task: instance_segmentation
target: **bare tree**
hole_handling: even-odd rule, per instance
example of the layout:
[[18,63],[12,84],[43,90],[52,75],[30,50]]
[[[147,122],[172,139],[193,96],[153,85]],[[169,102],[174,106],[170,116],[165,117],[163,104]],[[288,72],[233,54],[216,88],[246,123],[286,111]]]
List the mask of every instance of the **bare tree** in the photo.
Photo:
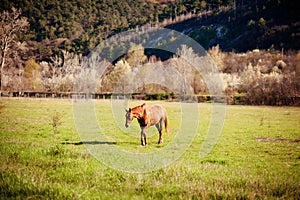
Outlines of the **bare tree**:
[[1,82],[2,78],[2,73],[5,63],[5,61],[7,54],[9,48],[12,43],[17,40],[17,38],[18,34],[24,31],[28,28],[29,24],[26,17],[22,17],[21,15],[21,11],[20,9],[12,8],[11,12],[9,11],[5,11],[1,13],[0,14],[0,49],[1,53],[0,70],[0,88],[2,92],[2,86]]

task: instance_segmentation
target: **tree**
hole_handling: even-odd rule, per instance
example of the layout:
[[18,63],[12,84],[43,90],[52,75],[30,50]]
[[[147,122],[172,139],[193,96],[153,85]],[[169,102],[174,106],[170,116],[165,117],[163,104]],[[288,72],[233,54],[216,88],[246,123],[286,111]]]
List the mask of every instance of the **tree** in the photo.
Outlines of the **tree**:
[[5,61],[9,47],[14,42],[18,39],[18,34],[19,34],[24,31],[29,27],[29,22],[28,24],[27,18],[21,16],[21,10],[19,10],[13,7],[11,11],[12,12],[6,11],[4,11],[4,12],[0,14],[0,49],[1,53],[0,70],[0,89],[2,92],[2,86],[1,82],[2,78],[2,73],[5,63]]
[[141,64],[145,63],[146,59],[147,61],[147,57],[144,53],[144,49],[142,45],[140,44],[131,43],[130,46],[129,52],[127,53],[126,60],[131,67],[136,67]]
[[24,78],[25,84],[24,82],[25,89],[29,90],[30,91],[40,91],[42,87],[41,80],[40,65],[37,63],[36,63],[34,59],[29,59],[26,63],[25,67],[24,68]]
[[127,84],[128,80],[126,81],[126,78],[124,78],[125,75],[131,71],[131,67],[128,62],[123,60],[119,60],[115,65],[112,72],[106,77],[105,78],[104,82],[107,87],[106,88],[111,92],[117,91],[118,92],[124,92],[128,85]]
[[214,46],[208,50],[208,52],[214,62],[214,63],[220,71],[223,71],[224,66],[224,62],[226,54],[221,50],[219,44],[215,46]]

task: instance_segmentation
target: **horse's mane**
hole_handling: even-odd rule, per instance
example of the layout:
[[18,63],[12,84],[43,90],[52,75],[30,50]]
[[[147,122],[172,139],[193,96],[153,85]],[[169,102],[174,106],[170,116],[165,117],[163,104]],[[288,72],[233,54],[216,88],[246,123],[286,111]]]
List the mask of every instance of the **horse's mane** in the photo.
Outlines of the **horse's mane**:
[[144,113],[145,103],[144,103],[141,105],[137,106],[133,108],[129,108],[129,112],[131,112],[135,117],[140,118],[142,117]]

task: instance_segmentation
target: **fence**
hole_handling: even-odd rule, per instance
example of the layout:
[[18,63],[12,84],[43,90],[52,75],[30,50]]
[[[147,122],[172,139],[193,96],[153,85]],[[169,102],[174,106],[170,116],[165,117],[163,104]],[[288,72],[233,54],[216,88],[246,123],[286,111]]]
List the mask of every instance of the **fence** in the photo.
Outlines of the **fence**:
[[59,92],[55,93],[51,92],[36,92],[28,91],[26,92],[1,92],[0,96],[5,97],[17,97],[40,98],[60,98],[64,99],[79,98],[105,99],[112,99],[110,98],[119,99],[147,100],[159,100],[172,101],[195,102],[203,102],[207,103],[216,102],[225,102],[232,105],[274,105],[278,106],[289,105],[300,106],[300,96],[289,96],[282,98],[276,98],[276,97],[266,100],[262,101],[258,101],[249,97],[245,94],[238,94],[223,96],[201,95],[186,95],[170,93],[144,94],[140,93],[126,94],[104,93],[95,93],[91,94],[74,92]]

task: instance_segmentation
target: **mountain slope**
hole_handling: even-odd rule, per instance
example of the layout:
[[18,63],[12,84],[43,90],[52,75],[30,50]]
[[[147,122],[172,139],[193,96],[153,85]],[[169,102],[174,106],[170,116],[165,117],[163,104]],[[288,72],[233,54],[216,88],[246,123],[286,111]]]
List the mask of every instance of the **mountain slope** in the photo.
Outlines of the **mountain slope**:
[[296,14],[298,4],[296,4],[292,1],[260,1],[256,4],[254,1],[250,1],[246,4],[242,1],[237,1],[236,5],[219,12],[195,18],[175,24],[170,25],[165,27],[185,33],[192,37],[207,49],[219,43],[222,50],[243,52],[257,48],[262,49],[274,48],[277,49],[294,49],[298,50],[300,46],[300,20],[299,15]]

